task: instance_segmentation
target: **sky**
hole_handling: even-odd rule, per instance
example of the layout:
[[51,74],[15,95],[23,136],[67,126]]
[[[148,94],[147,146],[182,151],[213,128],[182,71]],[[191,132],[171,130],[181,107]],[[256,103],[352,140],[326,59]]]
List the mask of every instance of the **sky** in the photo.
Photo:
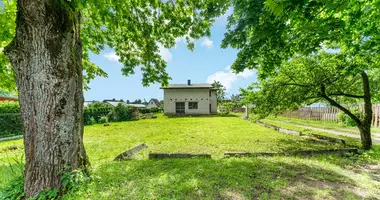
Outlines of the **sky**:
[[[205,37],[195,41],[195,50],[192,52],[186,48],[186,44],[183,40],[179,39],[175,48],[168,49],[160,48],[160,54],[167,63],[167,71],[172,80],[168,83],[173,84],[186,84],[188,79],[191,79],[192,83],[211,83],[215,80],[219,81],[226,87],[228,96],[232,94],[239,94],[239,88],[245,88],[256,80],[256,73],[252,70],[246,70],[239,74],[235,74],[231,71],[230,67],[236,59],[238,51],[232,48],[222,49],[220,45],[223,39],[226,28],[227,14],[218,18],[211,29],[211,38]],[[121,72],[122,64],[118,62],[118,58],[112,49],[106,49],[98,55],[91,54],[89,59],[108,73],[108,78],[96,77],[89,85],[91,89],[89,91],[85,91],[84,95],[86,101],[110,99],[120,99],[132,101],[138,99],[149,101],[152,98],[163,99],[163,92],[160,88],[160,84],[153,84],[148,87],[143,87],[141,82],[142,76],[140,72],[136,69],[136,74],[126,77]]]

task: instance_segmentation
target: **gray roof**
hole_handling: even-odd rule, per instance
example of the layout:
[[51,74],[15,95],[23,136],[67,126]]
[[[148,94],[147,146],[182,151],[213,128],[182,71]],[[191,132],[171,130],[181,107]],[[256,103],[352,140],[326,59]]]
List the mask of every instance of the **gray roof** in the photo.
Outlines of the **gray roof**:
[[190,84],[192,85],[184,84],[170,84],[166,87],[161,87],[161,89],[178,89],[182,88],[180,89],[187,88],[212,88],[214,87],[210,84],[206,83],[203,83],[199,84]]

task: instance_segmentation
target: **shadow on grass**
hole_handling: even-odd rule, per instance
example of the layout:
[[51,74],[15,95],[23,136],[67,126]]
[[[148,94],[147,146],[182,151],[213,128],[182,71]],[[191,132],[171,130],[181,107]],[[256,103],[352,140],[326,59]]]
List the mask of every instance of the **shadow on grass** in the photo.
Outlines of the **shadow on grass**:
[[355,193],[355,181],[342,174],[315,166],[309,166],[296,161],[284,162],[284,159],[268,158],[251,158],[211,160],[195,159],[176,159],[117,162],[110,163],[99,166],[94,172],[100,179],[92,183],[88,189],[87,194],[89,198],[93,197],[117,199],[123,198],[128,199],[157,199],[161,198],[178,199],[250,199],[254,198],[275,199],[281,198],[290,199],[294,198],[309,199],[347,199],[363,199],[360,193]]

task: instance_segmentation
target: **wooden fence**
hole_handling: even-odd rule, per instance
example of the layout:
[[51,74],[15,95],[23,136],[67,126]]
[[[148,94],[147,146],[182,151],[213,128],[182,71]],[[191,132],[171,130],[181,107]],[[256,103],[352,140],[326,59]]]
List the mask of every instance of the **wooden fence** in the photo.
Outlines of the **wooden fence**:
[[[310,120],[325,121],[338,122],[338,113],[341,111],[337,108],[333,107],[305,107],[296,110],[290,111],[283,111],[282,115],[287,117],[303,119]],[[376,104],[374,105],[373,106],[373,110],[372,125],[375,127],[380,127],[380,104]],[[363,105],[359,105],[361,106],[358,106],[361,112],[363,111]]]

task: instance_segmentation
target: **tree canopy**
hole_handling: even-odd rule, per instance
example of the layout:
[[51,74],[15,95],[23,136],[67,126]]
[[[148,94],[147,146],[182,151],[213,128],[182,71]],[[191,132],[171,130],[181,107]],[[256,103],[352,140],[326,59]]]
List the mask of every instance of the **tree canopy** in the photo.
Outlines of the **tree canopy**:
[[[374,74],[379,68],[380,30],[378,26],[380,18],[380,1],[376,0],[314,0],[294,1],[272,0],[233,0],[234,12],[228,19],[228,30],[222,43],[222,47],[231,47],[239,49],[238,57],[231,67],[236,72],[241,72],[247,69],[258,69],[259,83],[248,89],[248,95],[254,102],[257,110],[266,114],[300,106],[302,104],[323,99],[333,106],[337,107],[354,120],[360,131],[364,149],[370,149],[371,143],[370,129],[372,116],[372,106],[373,92],[378,93],[376,84],[370,83],[370,79],[376,79]],[[359,118],[342,105],[355,101],[360,102],[364,103],[364,117]]]
[[375,0],[318,0],[296,1],[266,0],[233,0],[234,12],[228,19],[228,30],[222,43],[222,47],[231,47],[239,49],[238,57],[231,68],[237,72],[241,72],[247,68],[251,69],[255,68],[258,69],[260,77],[264,78],[280,66],[282,62],[297,55],[309,55],[324,49],[334,49],[345,53],[350,58],[352,62],[358,62],[358,65],[352,65],[345,69],[353,74],[365,69],[376,67],[370,63],[366,65],[359,64],[365,62],[369,57],[378,56],[380,37],[380,31],[378,27],[380,16],[380,2]]
[[[166,85],[170,78],[166,71],[166,63],[160,55],[159,50],[160,47],[169,48],[175,46],[177,38],[183,37],[187,41],[187,45],[191,51],[194,47],[193,39],[197,39],[201,37],[210,35],[210,28],[215,18],[223,13],[228,7],[228,0],[194,0],[190,1],[184,0],[169,1],[151,0],[139,0],[123,1],[113,0],[109,1],[87,0],[83,1],[77,0],[59,0],[61,6],[69,6],[72,10],[81,12],[81,37],[83,52],[84,83],[89,83],[89,81],[97,76],[108,76],[101,68],[90,61],[89,56],[90,53],[98,54],[107,46],[114,50],[116,55],[120,57],[119,62],[123,63],[122,74],[127,76],[135,73],[134,68],[139,66],[143,75],[142,82],[144,86],[156,82]],[[15,76],[7,58],[4,53],[4,49],[12,40],[15,34],[17,5],[15,0],[2,0],[0,11],[0,87],[6,90],[15,90]]]
[[226,93],[226,89],[222,84],[220,81],[215,81],[214,79],[214,82],[212,84],[213,87],[216,91],[216,98],[218,103],[220,103],[225,99]]

